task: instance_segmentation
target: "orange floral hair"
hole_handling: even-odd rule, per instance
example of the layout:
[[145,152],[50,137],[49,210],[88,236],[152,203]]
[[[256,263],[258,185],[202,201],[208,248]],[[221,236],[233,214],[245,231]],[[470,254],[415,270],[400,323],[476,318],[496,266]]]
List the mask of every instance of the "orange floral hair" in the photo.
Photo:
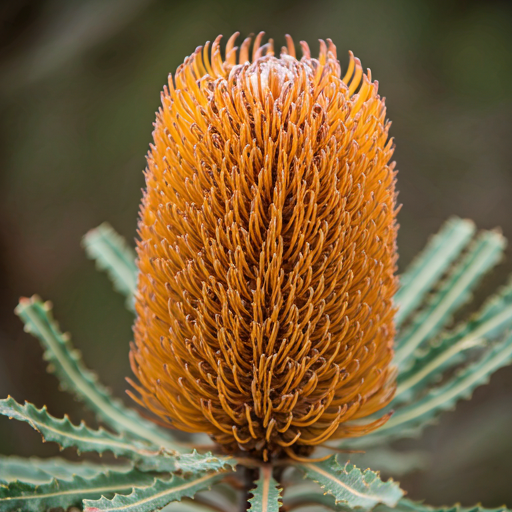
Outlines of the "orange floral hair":
[[138,380],[135,399],[172,428],[208,434],[229,452],[243,451],[265,460],[281,454],[297,456],[330,439],[364,435],[382,425],[389,416],[362,421],[389,403],[395,391],[395,369],[392,365],[396,281],[396,200],[394,163],[389,164],[393,151],[384,101],[378,94],[378,84],[351,53],[347,72],[342,77],[334,43],[321,41],[319,58],[312,58],[307,43],[301,43],[303,58],[297,59],[291,37],[277,57],[271,41],[261,46],[262,33],[255,38],[250,57],[251,38],[235,48],[236,33],[227,43],[223,60],[219,38],[188,56],[163,92],[145,174],[146,182],[139,223],[138,262],[139,274],[131,365]]

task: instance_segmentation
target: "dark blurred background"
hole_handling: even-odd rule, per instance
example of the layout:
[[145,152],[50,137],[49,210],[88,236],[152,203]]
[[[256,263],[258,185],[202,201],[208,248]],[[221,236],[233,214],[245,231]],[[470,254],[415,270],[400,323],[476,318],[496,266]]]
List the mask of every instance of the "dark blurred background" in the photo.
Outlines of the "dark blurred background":
[[[55,378],[46,372],[38,342],[25,333],[13,312],[19,296],[37,294],[52,300],[63,330],[70,331],[85,360],[118,395],[124,396],[132,318],[104,275],[97,273],[80,248],[80,236],[106,219],[129,240],[134,238],[144,163],[160,92],[168,76],[199,43],[240,30],[243,36],[263,30],[281,46],[285,32],[317,49],[317,38],[333,38],[344,65],[349,48],[380,82],[380,92],[386,96],[399,171],[400,211],[400,264],[402,269],[447,216],[454,214],[474,219],[481,228],[499,227],[512,240],[512,3],[506,1],[404,0],[273,1],[219,0],[159,1],[155,0],[2,0],[0,6],[0,393],[48,407],[56,417],[68,412],[75,422],[83,418],[94,425],[91,415],[59,389]],[[480,501],[486,506],[512,505],[512,367],[493,375],[490,385],[477,389],[471,402],[460,402],[455,412],[445,413],[437,427],[429,427],[422,438],[407,445],[430,451],[431,467],[401,480],[411,497],[439,505],[461,501],[464,506]],[[45,456],[59,453],[55,445],[43,445],[29,426],[0,418],[0,453]],[[477,301],[493,290],[512,270],[510,250],[506,261],[485,279]]]

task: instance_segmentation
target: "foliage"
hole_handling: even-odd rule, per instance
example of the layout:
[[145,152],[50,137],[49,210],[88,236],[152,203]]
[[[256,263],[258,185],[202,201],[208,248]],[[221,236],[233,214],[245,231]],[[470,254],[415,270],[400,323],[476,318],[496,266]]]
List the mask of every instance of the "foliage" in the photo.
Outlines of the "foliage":
[[135,292],[137,279],[137,268],[135,264],[135,252],[120,235],[116,233],[108,223],[104,223],[89,232],[83,237],[83,246],[89,258],[95,260],[98,269],[105,271],[111,280],[115,289],[126,296],[126,304],[129,309],[133,310],[133,296]]
[[104,497],[96,501],[84,500],[84,512],[113,511],[136,512],[150,512],[156,509],[162,508],[172,501],[179,501],[185,497],[193,497],[197,492],[209,487],[214,483],[222,478],[223,474],[219,472],[213,472],[204,474],[197,474],[184,478],[174,475],[169,480],[155,479],[151,485],[143,486],[135,486],[131,494],[127,496],[118,494],[111,500]]
[[282,503],[281,490],[278,483],[272,476],[272,467],[269,465],[259,467],[259,477],[256,482],[256,488],[251,491],[253,497],[248,500],[251,505],[250,510],[265,512],[279,512],[279,509]]
[[135,487],[147,486],[153,479],[149,474],[133,469],[127,472],[123,471],[117,472],[109,470],[98,474],[90,478],[74,475],[67,479],[53,479],[47,483],[35,484],[19,480],[8,483],[0,488],[0,503],[3,510],[21,510],[33,512],[59,507],[67,508],[71,506],[79,506],[84,498],[90,498],[97,499],[104,495],[110,495],[129,492]]
[[[51,306],[34,297],[21,300],[16,310],[29,332],[39,339],[45,351],[45,359],[64,387],[93,410],[104,427],[93,429],[82,423],[74,425],[67,416],[60,419],[51,416],[47,410],[28,403],[20,404],[10,397],[0,401],[0,414],[28,423],[42,434],[43,440],[58,443],[61,448],[74,448],[79,452],[111,453],[120,458],[116,464],[72,463],[61,458],[47,459],[0,457],[0,512],[22,510],[38,512],[57,507],[83,506],[87,512],[111,511],[150,512],[174,502],[196,497],[195,510],[211,510],[215,496],[222,496],[230,510],[240,509],[240,500],[230,484],[245,485],[248,503],[242,498],[242,507],[253,511],[278,512],[282,505],[288,509],[314,504],[336,510],[361,509],[382,512],[486,512],[482,507],[432,507],[408,500],[396,481],[382,479],[377,471],[360,469],[336,456],[321,459],[279,460],[271,464],[213,453],[179,440],[125,406],[100,383],[96,375],[87,369],[69,337],[61,332],[51,313]],[[392,418],[375,432],[360,439],[344,440],[342,447],[365,447],[367,454],[353,456],[363,464],[374,464],[387,473],[401,474],[424,465],[425,454],[395,452],[388,445],[393,440],[419,434],[425,425],[437,419],[442,412],[454,408],[460,398],[469,398],[476,387],[488,381],[493,372],[512,361],[512,282],[507,284],[468,320],[449,328],[454,313],[468,299],[481,277],[495,265],[501,256],[505,242],[499,233],[487,231],[476,234],[473,223],[453,218],[448,221],[401,278],[401,288],[397,295],[399,332],[396,355],[399,371],[397,392],[389,408],[396,411]],[[103,225],[88,234],[84,243],[88,252],[109,275],[131,306],[136,279],[133,251],[110,227]],[[311,483],[291,482],[282,489],[280,476],[286,466],[298,471]],[[241,482],[242,474],[256,474],[254,483]],[[213,486],[210,502],[205,491]],[[180,510],[188,510],[185,501]]]
[[306,476],[319,484],[326,494],[333,494],[336,504],[342,504],[354,508],[371,509],[380,502],[389,506],[394,507],[402,496],[403,492],[396,483],[391,480],[384,482],[380,479],[378,474],[370,470],[362,471],[348,463],[343,466],[338,463],[335,455],[324,461],[302,463],[299,467],[304,470]]
[[99,383],[96,375],[85,367],[82,361],[80,353],[72,346],[69,335],[60,332],[57,323],[53,320],[51,312],[51,304],[42,302],[39,297],[35,296],[30,299],[22,298],[15,311],[25,324],[25,329],[39,339],[45,351],[44,357],[50,364],[49,369],[57,375],[63,388],[72,392],[80,399],[109,426],[119,432],[127,433],[133,436],[150,441],[157,445],[175,449],[172,439],[166,431],[158,427],[153,423],[142,418],[134,411],[125,407],[120,400],[112,397],[110,393],[103,385]]

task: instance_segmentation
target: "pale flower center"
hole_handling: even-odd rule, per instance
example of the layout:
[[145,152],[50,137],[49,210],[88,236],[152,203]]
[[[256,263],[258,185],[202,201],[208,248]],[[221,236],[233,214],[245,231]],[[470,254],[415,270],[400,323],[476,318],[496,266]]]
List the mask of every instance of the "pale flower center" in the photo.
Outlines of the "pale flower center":
[[297,78],[299,63],[295,58],[287,55],[283,55],[279,58],[272,56],[263,57],[251,64],[247,72],[254,94],[263,93],[270,91],[276,98],[285,84],[293,81]]

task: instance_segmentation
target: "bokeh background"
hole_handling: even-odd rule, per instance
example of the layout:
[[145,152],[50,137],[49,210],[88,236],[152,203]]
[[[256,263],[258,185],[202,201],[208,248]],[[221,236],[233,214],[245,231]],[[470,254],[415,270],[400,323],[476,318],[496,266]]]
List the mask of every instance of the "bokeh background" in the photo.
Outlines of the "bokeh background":
[[[58,416],[68,412],[73,420],[94,421],[74,400],[59,390],[55,377],[46,373],[39,343],[24,332],[13,311],[19,296],[37,293],[52,300],[62,328],[71,332],[86,361],[119,396],[124,394],[132,318],[104,275],[98,274],[79,246],[82,234],[105,220],[133,240],[143,179],[142,174],[160,91],[168,76],[197,46],[221,33],[227,36],[238,30],[245,36],[264,29],[281,46],[285,32],[316,47],[317,38],[332,38],[345,65],[347,50],[352,49],[380,82],[380,92],[386,96],[398,160],[400,199],[400,265],[402,269],[447,216],[454,214],[474,219],[481,228],[499,227],[512,240],[512,2],[492,0],[258,0],[78,0],[3,0],[0,11],[0,396],[12,395],[19,401],[26,399]],[[480,501],[486,506],[512,505],[512,367],[500,370],[487,385],[476,390],[473,401],[459,403],[456,411],[444,414],[438,426],[427,428],[422,438],[405,444],[431,453],[430,467],[401,479],[411,497],[439,505],[460,501],[467,506]],[[44,445],[30,427],[0,418],[0,453],[48,456],[58,453],[56,446]],[[488,276],[475,300],[480,301],[512,271],[512,255],[509,250],[507,261]]]

